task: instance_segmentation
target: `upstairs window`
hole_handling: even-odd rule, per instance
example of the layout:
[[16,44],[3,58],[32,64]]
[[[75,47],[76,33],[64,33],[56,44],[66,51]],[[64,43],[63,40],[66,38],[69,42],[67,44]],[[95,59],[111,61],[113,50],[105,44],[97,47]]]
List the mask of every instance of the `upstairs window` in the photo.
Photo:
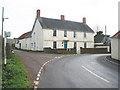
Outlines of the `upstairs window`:
[[53,36],[56,36],[56,30],[53,30]]
[[73,35],[74,39],[76,36],[76,32],[74,30]]
[[86,32],[84,32],[84,38],[86,38]]
[[64,37],[67,37],[67,32],[68,31],[64,30]]

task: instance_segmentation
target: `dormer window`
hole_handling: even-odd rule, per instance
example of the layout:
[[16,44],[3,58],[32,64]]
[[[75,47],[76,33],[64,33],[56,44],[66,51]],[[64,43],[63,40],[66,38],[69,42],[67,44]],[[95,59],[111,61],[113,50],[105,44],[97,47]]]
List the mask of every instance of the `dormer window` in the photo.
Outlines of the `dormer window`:
[[53,30],[53,36],[56,36],[56,30]]

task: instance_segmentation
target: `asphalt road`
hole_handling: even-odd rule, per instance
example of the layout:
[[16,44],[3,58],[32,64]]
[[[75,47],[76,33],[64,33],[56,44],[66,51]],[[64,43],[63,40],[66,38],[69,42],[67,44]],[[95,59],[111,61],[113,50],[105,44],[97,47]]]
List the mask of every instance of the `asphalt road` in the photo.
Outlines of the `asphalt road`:
[[77,55],[66,57],[64,57],[58,60],[53,61],[47,64],[44,68],[44,70],[41,75],[39,83],[38,88],[118,88],[118,65],[110,62],[104,57],[108,56],[104,54],[98,54],[94,55]]
[[35,53],[31,52],[27,52],[23,51],[15,50],[15,54],[16,54],[20,57],[24,64],[29,74],[30,78],[32,81],[33,83],[35,79],[36,80],[37,75],[42,65],[46,62],[50,60],[55,58],[56,57],[64,56],[61,54],[51,54],[37,53],[33,52]]

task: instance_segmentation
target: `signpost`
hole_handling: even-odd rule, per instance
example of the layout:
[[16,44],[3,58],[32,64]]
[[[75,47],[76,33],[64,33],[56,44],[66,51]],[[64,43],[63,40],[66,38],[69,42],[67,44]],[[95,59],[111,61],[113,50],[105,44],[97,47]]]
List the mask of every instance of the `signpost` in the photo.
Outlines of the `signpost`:
[[4,31],[4,62],[5,66],[7,62],[6,61],[6,49],[7,37],[10,37],[11,35],[11,33],[9,32]]

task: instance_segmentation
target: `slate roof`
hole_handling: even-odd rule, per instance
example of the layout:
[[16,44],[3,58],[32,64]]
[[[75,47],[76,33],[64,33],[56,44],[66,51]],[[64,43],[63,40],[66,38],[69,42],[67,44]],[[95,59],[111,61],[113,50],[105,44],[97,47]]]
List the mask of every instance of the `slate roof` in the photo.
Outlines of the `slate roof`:
[[79,31],[86,32],[90,32],[94,33],[94,31],[86,24],[78,22],[71,21],[65,20],[54,19],[42,17],[38,17],[38,19],[41,24],[43,29],[51,29],[55,30],[53,29],[62,30],[66,30]]
[[23,34],[19,37],[18,38],[18,39],[22,39],[30,37],[32,31],[28,31],[30,32],[27,32]]
[[94,31],[86,24],[78,22],[70,21],[66,20],[54,19],[42,17],[36,17],[36,19],[34,23],[32,31],[22,34],[18,39],[22,39],[30,37],[34,28],[37,18],[38,19],[43,29],[47,29],[60,30],[66,30],[77,31],[86,32],[90,32],[94,33]]

